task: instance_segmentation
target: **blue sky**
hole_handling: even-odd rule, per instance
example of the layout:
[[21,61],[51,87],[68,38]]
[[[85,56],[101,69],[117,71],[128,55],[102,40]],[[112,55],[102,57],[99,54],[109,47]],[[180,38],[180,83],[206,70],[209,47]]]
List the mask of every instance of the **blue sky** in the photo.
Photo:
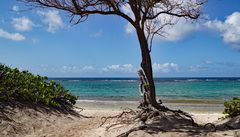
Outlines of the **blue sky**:
[[[16,1],[2,0],[0,6],[0,62],[13,67],[17,67],[23,70],[28,70],[34,73],[51,77],[136,77],[139,66],[141,60],[139,44],[135,33],[125,20],[115,16],[91,16],[87,21],[77,25],[73,25],[69,23],[69,18],[67,13],[50,9],[37,9],[22,11],[28,9],[23,4]],[[158,37],[154,40],[152,52],[153,69],[155,77],[240,77],[240,0],[210,0],[203,8],[204,19],[191,23],[180,20],[176,26],[167,29],[168,35],[164,38]]]

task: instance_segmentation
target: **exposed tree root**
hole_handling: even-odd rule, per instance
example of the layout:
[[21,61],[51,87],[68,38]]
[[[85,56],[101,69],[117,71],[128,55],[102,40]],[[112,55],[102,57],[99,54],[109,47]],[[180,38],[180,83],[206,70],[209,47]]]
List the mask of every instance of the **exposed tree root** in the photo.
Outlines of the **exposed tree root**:
[[[83,111],[85,109],[80,107],[74,106],[72,107],[78,109],[77,112],[79,113]],[[86,118],[95,118],[92,116],[87,116],[80,114],[79,114],[81,117]]]
[[166,112],[171,112],[175,114],[176,115],[183,117],[185,117],[191,120],[192,121],[192,125],[195,126],[199,126],[193,119],[191,115],[190,114],[179,109],[177,110],[173,110],[168,108],[168,107],[161,105],[162,109],[160,111],[162,110]]
[[130,122],[124,121],[123,122],[119,122],[106,127],[106,131],[115,126],[126,124],[132,124],[134,122]]
[[[181,110],[172,110],[166,107],[161,105],[163,109],[159,110],[152,107],[141,107],[141,109],[135,111],[129,108],[127,108],[121,113],[117,115],[113,116],[106,117],[102,117],[103,122],[102,120],[101,126],[100,124],[99,127],[103,126],[108,120],[115,120],[115,123],[105,127],[107,131],[111,128],[118,126],[118,128],[124,125],[129,125],[138,123],[138,125],[133,127],[133,128],[117,136],[120,137],[126,137],[131,133],[139,130],[143,130],[151,134],[152,133],[165,132],[167,131],[182,132],[182,130],[188,130],[189,125],[192,129],[188,131],[191,132],[195,132],[197,133],[201,131],[215,132],[217,129],[215,125],[211,123],[208,123],[204,125],[200,125],[195,122],[190,114],[186,113]],[[163,122],[167,123],[165,126]]]
[[146,128],[147,127],[137,127],[130,129],[130,130],[119,135],[116,137],[128,137],[129,134],[135,131],[142,130]]
[[225,127],[224,128],[232,130],[237,129],[227,124],[223,126]]
[[[108,119],[112,119],[117,118],[117,120],[118,122],[123,124],[124,123],[129,123],[129,121],[134,121],[134,119],[127,117],[126,116],[127,114],[136,115],[136,112],[133,110],[129,108],[125,108],[122,113],[119,114],[114,116],[104,117],[101,118],[102,122],[99,126],[100,127],[106,123]],[[115,125],[119,124],[117,123],[115,124],[113,125]],[[125,117],[122,116],[126,115],[125,116]]]
[[78,109],[79,112],[82,112],[84,109],[80,107],[74,106],[72,107]]
[[205,129],[211,130],[209,131],[213,132],[217,132],[215,131],[217,130],[215,125],[212,123],[208,123],[203,126]]

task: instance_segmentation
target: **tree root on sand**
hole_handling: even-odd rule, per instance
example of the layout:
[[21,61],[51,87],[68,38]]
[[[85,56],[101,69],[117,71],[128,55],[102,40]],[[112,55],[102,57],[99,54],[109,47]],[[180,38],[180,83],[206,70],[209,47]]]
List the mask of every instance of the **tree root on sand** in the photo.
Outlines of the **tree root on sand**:
[[129,108],[124,109],[123,112],[117,115],[113,116],[106,117],[102,117],[102,123],[98,126],[100,127],[104,125],[109,120],[115,120],[115,123],[108,126],[106,126],[106,130],[108,130],[113,127],[126,125],[130,125],[138,122],[138,125],[127,131],[117,136],[120,137],[126,137],[131,133],[139,130],[143,130],[151,134],[152,133],[164,132],[169,131],[179,132],[183,132],[184,130],[188,132],[195,132],[197,133],[203,131],[214,132],[216,131],[216,127],[213,123],[208,123],[204,125],[200,125],[195,122],[190,114],[186,113],[181,110],[172,110],[162,105],[163,109],[159,110],[152,107],[141,107],[141,109],[137,110],[133,110]]
[[[132,109],[128,108],[125,108],[122,113],[119,114],[114,116],[104,117],[101,118],[102,122],[99,126],[100,127],[106,123],[108,119],[112,119],[117,118],[118,123],[115,123],[114,126],[121,124],[125,124],[126,123],[130,124],[130,122],[136,120],[134,119],[133,119],[126,115],[128,114],[132,115],[136,115],[137,112]],[[108,128],[106,129],[109,129],[111,127],[113,127],[111,126]]]

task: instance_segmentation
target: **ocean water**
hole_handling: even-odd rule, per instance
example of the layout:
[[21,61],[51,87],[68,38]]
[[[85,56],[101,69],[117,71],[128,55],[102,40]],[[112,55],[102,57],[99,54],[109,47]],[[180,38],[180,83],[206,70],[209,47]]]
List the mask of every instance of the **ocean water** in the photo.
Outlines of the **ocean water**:
[[[223,102],[232,98],[233,97],[240,96],[240,78],[156,78],[155,81],[156,89],[156,93],[157,97],[165,101],[179,101],[179,102],[188,100],[191,101],[210,101]],[[140,95],[138,89],[139,82],[137,78],[51,78],[60,83],[73,94],[79,96],[79,100],[91,100],[114,101],[136,101],[140,99]]]

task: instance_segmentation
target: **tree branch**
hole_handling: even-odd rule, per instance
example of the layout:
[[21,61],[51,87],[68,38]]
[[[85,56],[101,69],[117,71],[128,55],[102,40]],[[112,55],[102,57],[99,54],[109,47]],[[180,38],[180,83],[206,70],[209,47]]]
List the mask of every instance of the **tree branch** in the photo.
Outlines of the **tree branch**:
[[73,21],[74,16],[80,16],[80,18],[76,23],[76,24],[80,22],[85,21],[87,18],[87,16],[95,14],[106,15],[116,15],[120,16],[125,19],[129,22],[134,25],[134,21],[126,14],[121,11],[119,6],[122,5],[126,4],[126,2],[122,2],[113,0],[60,0],[18,0],[21,1],[31,4],[31,6],[40,7],[44,7],[42,8],[49,7],[59,9],[65,11],[70,12],[72,17],[70,21]]

